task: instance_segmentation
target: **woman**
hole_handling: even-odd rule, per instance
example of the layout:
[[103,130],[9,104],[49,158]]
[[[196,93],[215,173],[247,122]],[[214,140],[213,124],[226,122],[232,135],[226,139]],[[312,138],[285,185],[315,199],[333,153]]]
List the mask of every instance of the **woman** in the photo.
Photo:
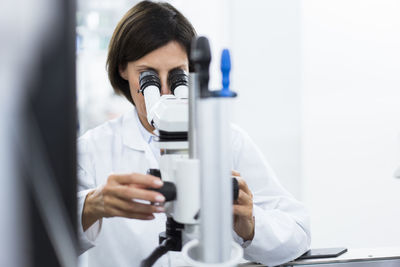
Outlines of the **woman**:
[[[151,203],[163,202],[165,198],[160,194],[145,188],[159,188],[163,184],[158,178],[145,174],[148,168],[158,168],[160,152],[152,140],[154,128],[147,122],[145,104],[143,96],[139,91],[139,76],[141,72],[151,69],[156,71],[161,79],[161,94],[171,94],[167,81],[169,73],[177,68],[186,71],[191,71],[189,59],[190,45],[195,33],[191,24],[182,14],[169,4],[144,1],[130,9],[116,27],[110,43],[107,63],[109,78],[115,91],[124,95],[136,108],[123,116],[89,131],[79,139],[79,173],[78,206],[80,222],[79,235],[81,242],[81,252],[88,250],[89,266],[139,266],[141,260],[149,255],[158,244],[158,234],[164,230],[166,218],[163,207],[136,200],[145,200]],[[233,149],[232,164],[235,176],[244,177],[239,179],[239,198],[233,206],[234,220],[233,238],[244,248],[244,258],[269,265],[276,265],[296,258],[307,250],[310,242],[308,218],[303,206],[281,187],[259,151],[246,134],[236,127],[232,127],[232,137],[231,144]],[[166,263],[165,256],[156,263],[160,266]]]

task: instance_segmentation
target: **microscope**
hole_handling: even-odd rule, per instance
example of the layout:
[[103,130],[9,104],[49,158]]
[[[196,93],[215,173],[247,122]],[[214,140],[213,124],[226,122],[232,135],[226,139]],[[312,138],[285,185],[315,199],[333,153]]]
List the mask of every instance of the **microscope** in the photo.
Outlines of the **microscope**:
[[211,56],[208,40],[204,37],[199,37],[192,42],[191,60],[195,66],[195,73],[190,75],[190,83],[188,74],[182,70],[176,69],[169,74],[167,82],[172,94],[161,96],[161,84],[157,73],[152,70],[142,72],[139,78],[140,92],[144,95],[148,122],[155,128],[156,140],[161,152],[159,169],[150,169],[147,173],[161,178],[165,184],[159,189],[151,189],[162,193],[167,200],[164,205],[167,217],[166,231],[159,234],[159,245],[140,265],[144,267],[151,266],[163,255],[169,251],[182,251],[184,259],[192,266],[235,266],[242,257],[242,248],[232,241],[232,201],[237,199],[239,190],[237,180],[231,176],[229,147],[230,143],[228,113],[229,99],[237,96],[229,88],[230,59],[228,50],[223,50],[221,62],[221,70],[223,74],[223,89],[218,91],[210,91],[208,87]]
[[198,214],[200,206],[200,196],[199,163],[198,159],[189,158],[188,131],[188,75],[182,70],[177,69],[172,71],[169,75],[168,80],[168,85],[171,91],[172,95],[160,95],[160,81],[156,72],[151,70],[143,72],[139,77],[140,91],[144,95],[147,113],[147,121],[155,128],[156,140],[161,152],[160,165],[160,169],[149,169],[147,173],[159,177],[164,181],[164,186],[160,189],[155,190],[165,195],[166,200],[165,207],[167,218],[166,227],[166,231],[160,234],[159,239],[160,246],[154,250],[152,254],[146,259],[142,261],[142,266],[150,266],[154,264],[156,260],[168,251],[181,251],[183,242],[183,235],[193,226],[198,224]]

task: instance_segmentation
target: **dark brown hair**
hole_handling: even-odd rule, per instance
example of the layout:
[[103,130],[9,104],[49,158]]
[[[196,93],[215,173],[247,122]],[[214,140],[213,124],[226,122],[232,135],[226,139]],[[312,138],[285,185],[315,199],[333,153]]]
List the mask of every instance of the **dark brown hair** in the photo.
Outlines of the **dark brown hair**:
[[[117,26],[110,41],[107,62],[107,69],[110,82],[116,93],[124,95],[130,102],[134,104],[130,91],[128,82],[120,76],[119,69],[124,68],[128,62],[137,60],[149,53],[165,45],[171,41],[176,41],[185,48],[189,59],[191,42],[196,34],[194,29],[190,22],[176,9],[171,5],[167,3],[157,3],[149,1],[142,1],[134,6],[126,13]],[[189,61],[189,70],[193,69]]]

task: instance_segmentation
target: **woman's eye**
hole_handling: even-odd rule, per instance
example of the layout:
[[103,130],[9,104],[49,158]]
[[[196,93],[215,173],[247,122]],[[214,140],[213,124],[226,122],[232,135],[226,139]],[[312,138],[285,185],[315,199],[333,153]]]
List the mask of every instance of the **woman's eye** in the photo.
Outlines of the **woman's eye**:
[[156,69],[152,68],[147,68],[140,70],[141,71],[139,72],[150,71],[154,72],[158,74],[158,71]]
[[187,86],[188,84],[188,76],[186,72],[182,69],[175,69],[171,71],[170,72],[168,75],[168,85],[171,89],[173,92],[173,90],[176,86],[185,85]]

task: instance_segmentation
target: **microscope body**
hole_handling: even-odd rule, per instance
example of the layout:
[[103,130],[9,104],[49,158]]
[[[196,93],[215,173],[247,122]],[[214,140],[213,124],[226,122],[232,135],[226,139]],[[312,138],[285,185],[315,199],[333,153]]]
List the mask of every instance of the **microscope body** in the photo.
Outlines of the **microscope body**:
[[155,73],[151,71],[147,71],[141,74],[140,79],[141,92],[144,94],[147,113],[147,120],[155,129],[156,140],[161,153],[159,165],[161,178],[168,186],[169,190],[176,191],[165,194],[173,197],[167,198],[165,205],[166,214],[169,220],[173,219],[176,222],[183,225],[182,230],[189,229],[190,234],[194,231],[192,226],[198,225],[198,215],[200,207],[200,190],[199,163],[198,159],[189,158],[189,148],[188,135],[189,119],[188,96],[188,76],[182,71],[176,71],[170,74],[169,81],[169,85],[174,94],[164,95],[160,95],[160,87]]
[[160,117],[156,119],[158,134],[158,144],[161,151],[160,166],[161,177],[164,182],[170,182],[174,184],[176,188],[176,199],[166,203],[165,205],[167,216],[171,216],[176,221],[183,224],[197,224],[198,220],[196,217],[200,208],[200,192],[199,163],[198,159],[189,158],[189,150],[187,137],[188,125],[188,100],[169,97],[164,99],[166,103],[157,105]]

